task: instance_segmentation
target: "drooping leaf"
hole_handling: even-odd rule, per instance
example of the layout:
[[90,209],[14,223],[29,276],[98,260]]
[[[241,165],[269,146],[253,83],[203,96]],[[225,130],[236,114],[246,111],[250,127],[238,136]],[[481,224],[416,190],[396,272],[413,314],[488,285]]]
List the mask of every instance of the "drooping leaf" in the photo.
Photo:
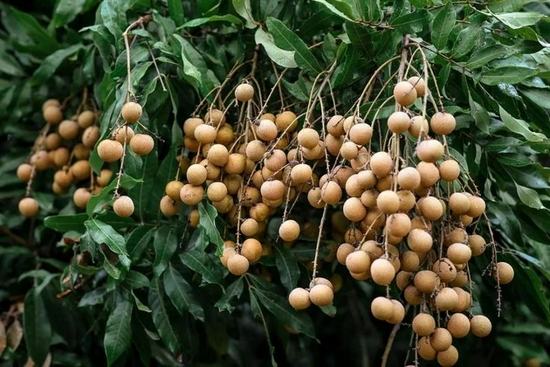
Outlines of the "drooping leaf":
[[167,226],[163,226],[158,228],[155,234],[153,242],[155,251],[155,259],[153,265],[154,272],[156,277],[160,277],[166,268],[176,250],[178,245],[178,241],[176,228]]
[[517,184],[516,186],[517,193],[521,201],[526,205],[534,209],[543,209],[544,207],[537,192],[530,188]]
[[278,65],[287,68],[294,68],[298,66],[294,58],[294,51],[290,51],[284,50],[278,47],[275,43],[272,35],[266,32],[260,28],[257,28],[255,35],[255,40],[256,44],[261,44],[264,48],[270,59]]
[[488,85],[509,84],[516,84],[521,82],[534,76],[538,73],[537,69],[533,69],[528,67],[512,66],[502,67],[490,69],[481,73],[481,82]]
[[88,218],[88,215],[84,213],[79,214],[59,215],[53,216],[49,216],[44,219],[44,225],[47,227],[59,232],[64,232],[73,231],[84,232],[85,228],[84,223]]
[[127,269],[129,268],[131,261],[129,258],[124,237],[114,230],[113,227],[94,218],[88,220],[84,223],[90,235],[95,242],[99,244],[106,244],[112,252],[118,254],[121,264]]
[[183,4],[181,0],[168,0],[168,9],[170,16],[171,14],[171,19],[173,19],[176,25],[176,26],[180,26],[185,22]]
[[284,246],[279,246],[275,245],[272,247],[275,254],[275,259],[278,270],[283,284],[289,292],[295,288],[300,276],[300,271],[297,263],[291,250]]
[[52,21],[53,25],[57,28],[68,24],[74,20],[80,13],[83,9],[86,3],[86,0],[59,0],[56,5],[53,16]]
[[470,53],[474,48],[477,42],[479,42],[483,32],[481,27],[477,25],[472,25],[465,28],[459,33],[456,41],[454,45],[451,53],[453,57],[458,59]]
[[534,12],[513,12],[515,13],[494,14],[492,15],[500,21],[506,26],[512,29],[518,29],[534,25],[543,19],[548,19],[548,17],[543,14]]
[[[202,202],[198,204],[199,216],[199,221],[200,225],[205,232],[210,242],[216,245],[216,254],[220,257],[222,253],[224,248],[224,242],[216,226],[215,221],[218,215],[216,208],[208,202]],[[199,246],[204,250],[205,246]]]
[[350,18],[350,17],[340,10],[334,5],[328,1],[326,0],[313,0],[316,2],[321,4],[327,8],[330,11],[336,15],[348,21],[354,21],[354,19]]
[[25,342],[28,353],[35,363],[39,365],[43,364],[48,354],[52,336],[52,332],[50,322],[48,318],[47,311],[42,297],[39,291],[35,288],[29,292],[25,298],[25,311],[23,315],[23,326],[25,337]]
[[196,272],[202,275],[205,282],[210,283],[219,283],[223,277],[223,275],[219,261],[217,257],[207,254],[199,249],[195,249],[180,254],[180,259],[182,263]]
[[507,129],[515,133],[522,135],[527,141],[534,142],[540,142],[544,140],[547,140],[544,134],[534,132],[529,129],[529,125],[526,121],[515,118],[511,115],[501,106],[499,106],[499,114],[503,122]]
[[198,18],[193,19],[187,22],[182,25],[183,28],[187,28],[198,27],[208,23],[217,22],[227,22],[236,25],[241,25],[242,23],[240,19],[235,16],[231,14],[226,14],[224,15],[214,15],[210,17]]
[[189,312],[197,319],[203,321],[205,316],[203,308],[197,300],[193,293],[193,289],[183,276],[170,264],[163,275],[163,282],[164,288],[173,305],[181,315],[185,312]]
[[135,228],[130,235],[127,240],[126,246],[129,254],[130,259],[134,262],[138,260],[147,248],[156,229],[152,227],[142,226]]
[[443,49],[446,45],[453,28],[456,22],[456,12],[452,1],[449,1],[438,13],[434,19],[432,29],[432,42],[435,47],[439,50]]
[[120,357],[123,354],[129,349],[131,342],[131,324],[133,304],[125,297],[119,295],[114,309],[108,318],[104,337],[104,344],[105,352],[109,366],[113,365]]
[[244,288],[244,282],[243,277],[239,277],[237,280],[225,288],[225,292],[223,296],[216,302],[215,307],[217,307],[220,312],[225,311],[231,312],[235,309],[230,303],[233,298],[240,298]]
[[[117,180],[115,179],[107,186],[103,188],[99,194],[92,196],[88,202],[86,209],[86,213],[90,216],[92,216],[98,205],[108,199],[110,195],[112,195],[115,188],[117,184]],[[120,186],[126,189],[130,189],[142,181],[142,179],[136,179],[128,175],[122,174],[120,182]]]
[[246,28],[252,29],[257,27],[257,26],[252,14],[252,8],[249,0],[232,0],[233,6],[238,14],[245,19],[246,23],[245,24]]
[[174,353],[179,349],[179,343],[177,333],[171,320],[174,315],[172,311],[172,307],[163,297],[164,292],[162,288],[162,283],[158,279],[154,282],[157,288],[149,290],[149,300],[148,305],[152,311],[151,315],[156,328],[163,341],[171,352]]

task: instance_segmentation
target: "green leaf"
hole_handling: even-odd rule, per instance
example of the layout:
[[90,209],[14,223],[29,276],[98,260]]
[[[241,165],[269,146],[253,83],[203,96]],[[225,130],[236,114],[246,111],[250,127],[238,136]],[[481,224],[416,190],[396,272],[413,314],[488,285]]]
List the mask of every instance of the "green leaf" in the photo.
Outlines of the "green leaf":
[[250,287],[250,298],[251,308],[253,313],[256,317],[260,317],[265,330],[267,343],[270,355],[271,363],[272,367],[277,367],[278,365],[275,359],[275,351],[274,347],[272,343],[267,323],[264,315],[262,310],[260,306],[260,301],[258,297],[254,291],[252,287]]
[[[114,190],[117,184],[117,180],[115,178],[109,185],[103,188],[99,194],[92,196],[88,202],[86,209],[86,213],[91,217],[99,204],[108,199]],[[142,179],[136,179],[128,175],[123,174],[120,181],[120,187],[122,187],[129,190],[139,183],[143,181]]]
[[143,226],[136,228],[130,235],[127,240],[126,246],[132,263],[140,259],[142,254],[146,250],[155,231],[155,228]]
[[59,0],[54,10],[52,22],[55,28],[58,28],[72,22],[83,9],[85,4],[86,4],[86,0]]
[[188,46],[186,41],[180,36],[175,34],[171,36],[179,43],[181,49],[180,56],[182,60],[183,73],[193,79],[199,84],[201,83],[202,74],[192,61],[190,59],[187,54],[186,50]]
[[470,53],[474,48],[477,42],[481,39],[483,32],[482,28],[477,25],[472,25],[465,28],[459,33],[456,41],[453,47],[451,54],[453,58],[458,59]]
[[517,193],[522,203],[534,209],[543,209],[545,208],[541,201],[539,196],[537,192],[533,189],[515,183]]
[[133,304],[129,300],[122,296],[118,296],[115,308],[109,316],[106,326],[104,338],[104,347],[109,367],[125,352],[129,349],[131,341],[131,324]]
[[199,223],[202,228],[205,232],[210,242],[216,245],[216,254],[221,257],[224,247],[224,242],[216,226],[215,220],[218,216],[218,213],[215,207],[208,202],[202,202],[198,204],[199,216]]
[[239,277],[237,280],[227,287],[225,288],[225,292],[223,296],[216,302],[215,307],[217,307],[220,312],[227,311],[231,313],[234,309],[230,302],[234,298],[239,298],[242,294],[244,287],[244,282],[243,277]]
[[179,343],[176,330],[174,328],[174,324],[170,318],[174,315],[172,311],[173,310],[163,297],[164,291],[160,282],[157,278],[155,282],[157,288],[149,290],[149,306],[152,311],[152,318],[158,333],[170,351],[175,354],[179,348]]
[[532,12],[513,12],[515,13],[495,14],[492,15],[501,22],[507,27],[513,29],[518,29],[534,25],[543,19],[548,19],[548,17],[540,13]]
[[292,31],[281,21],[271,17],[267,18],[267,24],[270,34],[272,34],[275,44],[279,47],[285,50],[294,52],[294,59],[296,63],[300,68],[310,71],[315,75],[323,71],[323,69],[313,54],[308,48],[304,41]]
[[516,84],[530,78],[534,76],[538,73],[538,70],[527,67],[513,66],[507,66],[494,69],[490,69],[486,71],[481,73],[481,82],[488,85],[509,84]]
[[[158,168],[157,149],[155,149],[145,157],[143,157],[143,162],[140,174],[141,180],[142,182],[138,183],[133,189],[129,191],[129,196],[134,199],[135,213],[138,214],[142,221],[145,216],[153,214],[147,211],[149,202],[151,200],[153,188],[156,184],[155,179]],[[156,205],[158,208],[158,201]]]
[[175,22],[176,26],[180,26],[185,22],[184,15],[183,2],[180,0],[168,0],[168,9],[170,16],[171,19]]
[[127,26],[128,24],[125,13],[128,5],[126,1],[120,0],[111,0],[109,1],[102,1],[99,7],[99,13],[103,22],[105,26],[114,37],[117,42],[122,36],[123,31]]
[[136,289],[140,288],[149,287],[150,283],[149,279],[143,274],[137,271],[131,270],[126,274],[124,281],[125,286],[126,284],[131,289]]
[[490,117],[489,113],[485,109],[485,108],[475,101],[473,99],[470,94],[468,94],[470,109],[472,115],[475,121],[477,126],[480,130],[486,134],[489,134],[489,129]]
[[170,264],[163,275],[163,282],[166,293],[174,306],[180,314],[184,314],[186,311],[191,313],[195,319],[203,321],[205,316],[203,308],[194,296],[192,287],[190,285],[176,269]]
[[323,5],[330,11],[334,14],[348,21],[353,21],[355,20],[349,17],[335,6],[326,0],[315,0],[313,1]]
[[282,284],[284,285],[289,292],[295,288],[300,276],[300,271],[297,263],[291,250],[284,246],[274,245],[272,247],[274,251],[277,268],[279,272]]
[[191,28],[201,26],[208,23],[217,22],[228,22],[237,26],[242,25],[242,21],[234,15],[230,14],[226,14],[224,15],[214,15],[209,17],[197,18],[191,20],[183,24],[181,28]]
[[432,29],[432,42],[435,47],[439,50],[444,49],[446,45],[452,30],[455,24],[457,15],[452,1],[449,1],[438,13],[434,19]]
[[114,230],[113,227],[96,219],[93,218],[86,221],[84,224],[93,240],[99,244],[106,244],[110,250],[119,255],[119,258],[124,268],[128,269],[131,263],[131,261],[128,256],[124,237]]
[[205,282],[210,283],[220,284],[223,277],[220,263],[217,257],[213,257],[198,249],[196,250],[187,251],[179,255],[182,263],[199,274],[201,274]]
[[278,65],[287,68],[294,68],[298,66],[294,58],[294,51],[290,51],[284,50],[278,47],[275,43],[272,35],[266,32],[260,28],[258,28],[255,33],[255,40],[256,44],[261,44],[264,48],[266,52],[270,59]]
[[431,14],[427,11],[423,9],[420,9],[414,12],[400,15],[390,21],[392,27],[393,27],[400,32],[405,33],[416,33],[421,31],[424,27],[429,22],[431,18]]
[[532,88],[522,89],[519,91],[524,95],[530,100],[534,103],[543,108],[550,110],[550,91]]
[[232,0],[233,6],[238,14],[245,19],[246,22],[245,27],[251,29],[256,28],[257,25],[252,15],[252,9],[250,4],[250,0]]
[[49,216],[44,219],[44,226],[45,226],[59,232],[77,231],[83,233],[85,230],[84,222],[88,219],[88,215],[84,213],[80,213],[78,214],[59,215],[53,216]]
[[35,71],[33,75],[32,80],[33,85],[38,85],[43,83],[53,76],[55,72],[60,66],[67,58],[71,57],[78,52],[83,49],[83,44],[77,44],[64,49],[57,50],[43,60],[43,61],[40,65]]
[[346,30],[349,38],[351,42],[355,47],[363,55],[368,55],[372,54],[373,50],[372,36],[370,30],[366,27],[357,23],[350,22],[346,22]]
[[40,293],[37,289],[32,289],[27,295],[24,302],[23,325],[26,347],[29,355],[36,364],[40,366],[44,363],[48,354],[52,336],[51,326],[43,299]]
[[499,106],[499,114],[502,121],[509,131],[522,135],[527,141],[534,142],[539,142],[547,140],[544,134],[533,132],[529,129],[529,124],[525,121],[515,118],[511,115],[501,106]]
[[160,277],[166,268],[177,248],[178,244],[177,231],[175,227],[162,226],[157,229],[154,239],[155,259],[153,265],[153,269],[156,277]]
[[512,51],[504,45],[500,44],[494,44],[478,50],[473,53],[471,57],[466,63],[466,67],[470,69],[475,69],[485,65],[491,61],[497,59],[503,58],[509,55]]

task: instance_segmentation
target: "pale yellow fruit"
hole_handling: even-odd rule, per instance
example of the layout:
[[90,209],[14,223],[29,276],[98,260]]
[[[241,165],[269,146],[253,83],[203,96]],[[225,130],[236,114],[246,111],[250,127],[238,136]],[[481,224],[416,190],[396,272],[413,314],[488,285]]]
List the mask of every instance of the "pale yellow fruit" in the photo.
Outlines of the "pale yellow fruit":
[[298,310],[302,310],[307,308],[311,305],[311,301],[309,296],[309,292],[303,288],[294,288],[290,293],[288,297],[289,303],[294,309]]

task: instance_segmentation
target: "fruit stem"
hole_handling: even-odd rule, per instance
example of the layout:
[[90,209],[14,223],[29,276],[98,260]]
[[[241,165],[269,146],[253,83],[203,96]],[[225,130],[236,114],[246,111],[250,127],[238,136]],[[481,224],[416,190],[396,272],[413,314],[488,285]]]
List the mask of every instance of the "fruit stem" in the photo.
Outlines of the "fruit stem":
[[483,216],[486,221],[488,230],[490,235],[490,243],[492,255],[491,264],[495,272],[495,276],[497,284],[497,313],[498,317],[500,317],[502,301],[501,298],[501,286],[500,281],[499,270],[497,264],[498,259],[497,256],[496,243],[494,239],[494,236],[490,222],[486,213],[484,211]]
[[318,261],[318,257],[319,253],[321,240],[323,231],[324,222],[326,218],[327,208],[328,210],[328,204],[325,204],[323,208],[323,212],[320,223],[319,227],[319,231],[316,245],[313,265],[312,278],[312,282],[315,280],[317,272]]
[[131,63],[130,44],[129,40],[128,35],[131,30],[152,20],[153,19],[151,13],[144,16],[140,16],[137,20],[130,24],[122,34],[124,39],[125,47],[126,51],[127,71],[127,94],[125,100],[127,102],[129,102],[130,95],[133,95],[132,91],[131,76]]
[[[395,339],[397,333],[400,328],[401,324],[402,323],[397,323],[393,327],[387,342],[382,358],[381,367],[386,367],[389,355]],[[407,304],[405,308],[405,316],[410,308],[410,304]]]
[[[123,142],[123,154],[121,158],[120,166],[117,175],[117,181],[114,192],[113,197],[115,199],[119,197],[119,193],[118,192],[123,172],[124,163],[126,154],[127,154],[126,149],[127,143],[127,139],[125,138]],[[127,135],[127,131],[128,125],[124,125],[125,130],[126,128],[125,135],[126,137]]]

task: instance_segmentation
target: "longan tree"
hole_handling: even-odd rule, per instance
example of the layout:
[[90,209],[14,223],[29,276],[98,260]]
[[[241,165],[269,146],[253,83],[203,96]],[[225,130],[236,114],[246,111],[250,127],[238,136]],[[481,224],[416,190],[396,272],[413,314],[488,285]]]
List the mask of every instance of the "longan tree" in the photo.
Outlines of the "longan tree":
[[226,0],[186,1],[58,0],[0,4],[0,137],[0,201],[0,280],[0,359],[7,365],[15,365],[326,366],[538,366],[550,363],[548,351],[550,257],[548,144],[550,112],[549,5],[539,1],[454,1]]

